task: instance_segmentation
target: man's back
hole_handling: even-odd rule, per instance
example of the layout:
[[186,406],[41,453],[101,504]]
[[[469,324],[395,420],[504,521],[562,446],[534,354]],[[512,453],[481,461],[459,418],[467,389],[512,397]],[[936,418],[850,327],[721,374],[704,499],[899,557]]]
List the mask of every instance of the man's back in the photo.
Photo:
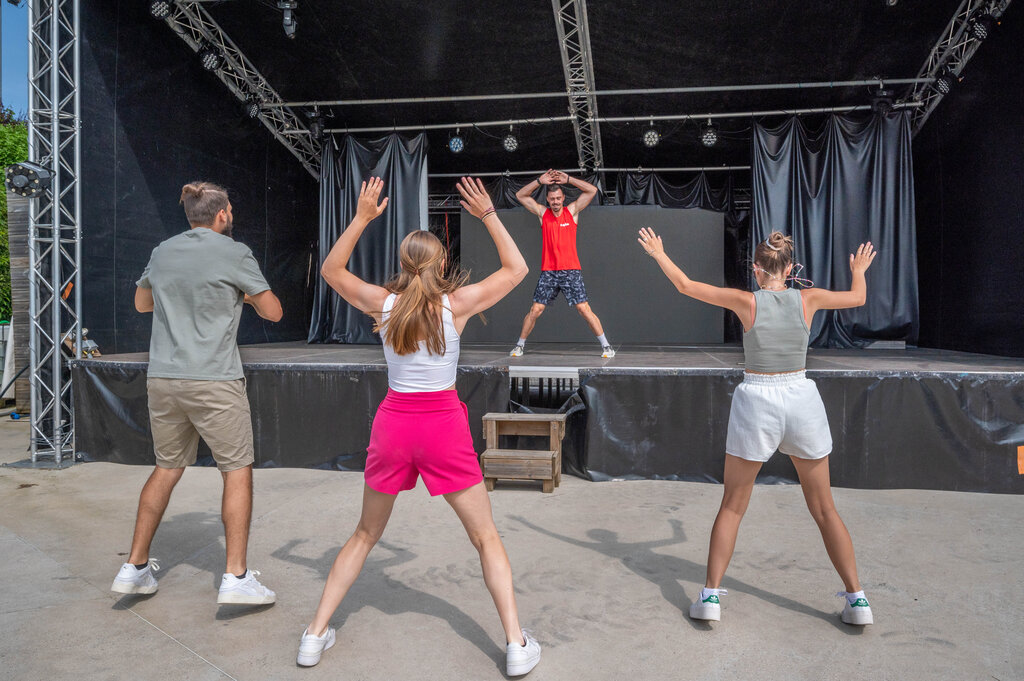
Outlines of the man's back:
[[165,240],[154,249],[150,262],[138,283],[140,287],[153,289],[154,315],[148,376],[152,377],[207,380],[235,380],[243,377],[236,337],[245,295],[254,295],[270,289],[248,247],[210,229],[196,228]]

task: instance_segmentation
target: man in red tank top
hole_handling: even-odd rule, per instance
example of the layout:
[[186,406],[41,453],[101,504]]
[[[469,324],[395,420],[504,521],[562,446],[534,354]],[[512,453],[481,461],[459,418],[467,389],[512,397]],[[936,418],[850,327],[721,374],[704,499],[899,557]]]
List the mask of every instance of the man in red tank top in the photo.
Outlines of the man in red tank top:
[[[520,338],[509,356],[518,357],[523,355],[526,340],[533,329],[537,319],[561,291],[569,304],[585,319],[601,346],[603,358],[615,357],[615,352],[605,336],[600,320],[589,306],[576,247],[577,219],[580,212],[587,207],[597,194],[597,187],[560,171],[550,170],[519,190],[516,195],[525,208],[540,218],[542,230],[542,271],[534,293],[532,306],[524,320]],[[562,184],[568,184],[582,191],[578,199],[566,206]],[[536,202],[531,195],[541,185],[548,185],[545,207]]]

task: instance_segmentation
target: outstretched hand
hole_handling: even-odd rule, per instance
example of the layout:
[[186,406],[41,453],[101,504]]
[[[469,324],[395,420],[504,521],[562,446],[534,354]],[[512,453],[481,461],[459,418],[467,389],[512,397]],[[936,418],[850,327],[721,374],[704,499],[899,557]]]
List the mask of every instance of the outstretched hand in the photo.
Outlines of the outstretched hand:
[[361,186],[359,197],[357,203],[356,218],[369,222],[382,214],[390,200],[386,196],[378,205],[378,201],[383,187],[383,180],[378,177],[371,177],[369,181],[364,181]]
[[661,237],[656,235],[652,228],[648,227],[644,227],[639,230],[639,235],[638,242],[643,248],[647,254],[653,257],[659,253],[663,253],[664,249]]
[[866,244],[862,243],[857,250],[855,254],[850,254],[850,268],[853,273],[862,273],[866,271],[871,264],[877,252],[871,243],[867,242]]
[[478,178],[474,178],[462,177],[460,181],[456,186],[463,199],[459,202],[465,210],[475,217],[482,219],[483,214],[489,210],[493,210],[493,204],[482,181]]
[[550,185],[555,183],[554,175],[555,171],[550,169],[537,178],[538,183],[542,185]]

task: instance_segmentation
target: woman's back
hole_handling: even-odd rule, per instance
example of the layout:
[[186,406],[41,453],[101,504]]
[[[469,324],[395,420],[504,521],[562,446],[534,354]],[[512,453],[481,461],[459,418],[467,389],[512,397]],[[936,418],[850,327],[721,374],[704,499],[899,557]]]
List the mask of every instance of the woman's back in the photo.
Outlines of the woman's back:
[[442,295],[442,331],[445,342],[445,350],[443,354],[431,354],[426,347],[426,342],[421,340],[416,351],[400,356],[387,341],[387,320],[399,295],[392,293],[386,298],[381,315],[383,327],[382,336],[385,358],[387,362],[389,387],[396,392],[428,392],[448,389],[455,384],[460,348],[460,338],[455,326],[448,295]]
[[753,326],[743,334],[743,342],[746,370],[762,373],[777,373],[804,370],[806,363],[806,354],[809,337],[809,331],[805,319],[801,293],[798,289],[788,288],[779,291],[763,289],[754,292],[755,313]]

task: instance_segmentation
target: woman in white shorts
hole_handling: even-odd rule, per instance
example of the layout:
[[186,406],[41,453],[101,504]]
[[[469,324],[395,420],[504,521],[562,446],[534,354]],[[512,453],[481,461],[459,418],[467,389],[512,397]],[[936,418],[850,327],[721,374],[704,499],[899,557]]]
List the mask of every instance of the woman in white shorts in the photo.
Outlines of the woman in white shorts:
[[809,511],[818,525],[829,556],[845,586],[842,622],[862,626],[873,622],[872,612],[860,585],[851,537],[835,508],[831,493],[828,458],[832,441],[824,406],[814,383],[804,375],[810,323],[816,310],[853,308],[864,304],[866,297],[865,273],[876,253],[869,242],[850,255],[852,283],[849,291],[831,291],[817,288],[793,289],[786,285],[792,271],[793,240],[776,231],[755,248],[754,271],[759,290],[752,292],[715,286],[690,280],[665,253],[662,241],[650,228],[640,229],[639,243],[658,263],[664,273],[683,295],[731,310],[737,315],[744,329],[745,374],[733,397],[727,435],[723,499],[712,530],[705,586],[689,612],[691,619],[716,621],[721,619],[719,596],[727,592],[720,585],[734,549],[740,521],[746,509],[759,468],[778,450],[790,456],[795,466]]

